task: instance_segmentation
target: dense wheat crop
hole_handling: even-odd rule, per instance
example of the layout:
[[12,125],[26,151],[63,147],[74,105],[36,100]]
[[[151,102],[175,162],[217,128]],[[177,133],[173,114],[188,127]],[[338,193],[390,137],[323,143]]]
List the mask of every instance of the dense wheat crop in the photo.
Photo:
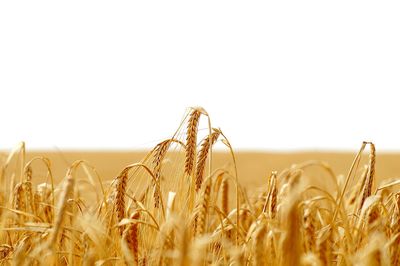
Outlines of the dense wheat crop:
[[[203,108],[190,108],[174,135],[155,146],[142,161],[128,165],[115,177],[99,177],[95,167],[84,161],[76,161],[67,169],[63,181],[53,177],[51,161],[43,156],[26,161],[24,143],[19,146],[1,163],[0,218],[0,262],[5,265],[368,265],[400,265],[400,194],[396,189],[400,179],[385,180],[377,185],[375,174],[376,151],[372,142],[363,142],[348,173],[336,175],[327,163],[316,161],[310,161],[290,166],[281,172],[274,171],[263,177],[267,183],[256,191],[248,192],[241,185],[247,177],[237,175],[235,154],[224,132],[217,128],[212,128],[209,116]],[[217,144],[231,155],[223,168],[213,168],[212,149]],[[327,178],[316,182],[307,176],[307,169],[317,167]]]

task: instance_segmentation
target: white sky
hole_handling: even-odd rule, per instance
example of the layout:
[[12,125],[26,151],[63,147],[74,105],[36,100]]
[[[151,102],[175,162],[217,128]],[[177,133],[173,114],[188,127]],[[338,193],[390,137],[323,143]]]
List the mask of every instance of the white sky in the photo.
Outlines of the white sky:
[[187,106],[203,106],[210,114],[214,126],[221,127],[236,148],[285,150],[310,149],[358,149],[362,140],[373,140],[380,150],[400,150],[400,1],[312,1],[172,1],[0,1],[0,149],[10,149],[23,139],[29,148],[66,148],[127,149],[149,147],[174,133]]

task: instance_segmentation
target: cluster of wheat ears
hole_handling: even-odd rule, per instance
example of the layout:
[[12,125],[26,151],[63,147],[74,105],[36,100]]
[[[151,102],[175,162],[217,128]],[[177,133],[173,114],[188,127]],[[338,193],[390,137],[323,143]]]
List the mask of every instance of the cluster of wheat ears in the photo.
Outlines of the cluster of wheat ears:
[[[228,140],[220,129],[212,128],[208,114],[201,108],[190,108],[173,137],[159,143],[142,161],[126,166],[115,179],[102,179],[88,162],[76,161],[69,168],[64,179],[58,185],[54,182],[50,160],[40,156],[26,163],[24,143],[16,148],[1,165],[0,218],[0,263],[7,265],[237,265],[400,265],[400,194],[393,189],[400,180],[388,180],[378,186],[375,181],[375,146],[369,142],[364,142],[359,150],[347,175],[336,176],[328,164],[315,161],[294,165],[280,172],[272,172],[268,176],[266,184],[255,193],[248,193],[238,182],[235,155]],[[310,166],[319,167],[331,183],[329,190],[313,185],[305,173]],[[230,153],[230,161],[222,168],[213,168],[212,147],[218,143]],[[368,146],[370,151],[368,163],[362,168],[363,151]],[[47,181],[39,184],[34,180],[43,174]],[[200,129],[200,121],[206,125]]]

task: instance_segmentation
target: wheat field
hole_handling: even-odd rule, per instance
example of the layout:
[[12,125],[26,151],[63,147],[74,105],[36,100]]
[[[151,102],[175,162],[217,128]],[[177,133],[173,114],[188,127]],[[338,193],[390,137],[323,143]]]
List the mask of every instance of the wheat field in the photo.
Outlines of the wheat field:
[[0,210],[0,261],[2,265],[400,265],[400,195],[398,191],[400,179],[395,176],[400,172],[399,155],[378,153],[373,142],[361,142],[358,152],[332,155],[328,153],[300,153],[276,154],[236,152],[222,129],[212,127],[210,117],[203,108],[189,108],[171,138],[162,141],[149,151],[131,153],[109,152],[99,156],[96,152],[75,152],[55,153],[26,151],[24,142],[8,153],[2,152],[0,158],[1,173]]

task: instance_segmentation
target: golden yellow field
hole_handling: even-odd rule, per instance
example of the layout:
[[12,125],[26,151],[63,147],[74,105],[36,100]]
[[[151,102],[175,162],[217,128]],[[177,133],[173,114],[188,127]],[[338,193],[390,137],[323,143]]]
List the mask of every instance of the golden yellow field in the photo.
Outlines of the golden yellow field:
[[[288,153],[236,152],[220,129],[210,127],[208,131],[198,131],[200,122],[207,124],[208,114],[199,107],[190,110],[171,139],[165,140],[149,151],[131,152],[26,151],[23,143],[11,152],[2,152],[0,158],[1,171],[0,212],[0,262],[5,265],[312,265],[399,265],[400,197],[398,190],[400,167],[400,155],[376,152],[374,143],[363,142],[351,153],[304,152]],[[212,151],[215,144],[219,151]]]
[[[342,174],[346,175],[358,150],[357,146],[353,152],[278,152],[273,152],[235,151],[237,162],[239,180],[242,186],[248,189],[255,189],[261,186],[266,185],[267,179],[272,170],[280,172],[292,165],[314,160],[328,163],[336,175]],[[49,158],[52,164],[52,168],[55,178],[59,181],[64,177],[68,168],[74,161],[81,160],[85,160],[94,166],[101,177],[105,180],[109,180],[117,176],[126,165],[140,161],[145,157],[148,151],[60,151],[56,152],[42,151],[28,151],[26,155],[27,160],[42,156]],[[400,153],[379,152],[379,148],[377,152],[376,177],[378,181],[383,179],[400,177]],[[229,162],[229,153],[217,151],[213,153],[213,163],[219,166],[224,166],[225,162]],[[307,174],[316,177],[313,179],[320,179],[323,183],[326,178],[325,174],[316,167],[307,170]],[[0,156],[5,159],[9,152],[3,151]],[[45,169],[39,165],[37,169],[40,172],[45,173]]]

